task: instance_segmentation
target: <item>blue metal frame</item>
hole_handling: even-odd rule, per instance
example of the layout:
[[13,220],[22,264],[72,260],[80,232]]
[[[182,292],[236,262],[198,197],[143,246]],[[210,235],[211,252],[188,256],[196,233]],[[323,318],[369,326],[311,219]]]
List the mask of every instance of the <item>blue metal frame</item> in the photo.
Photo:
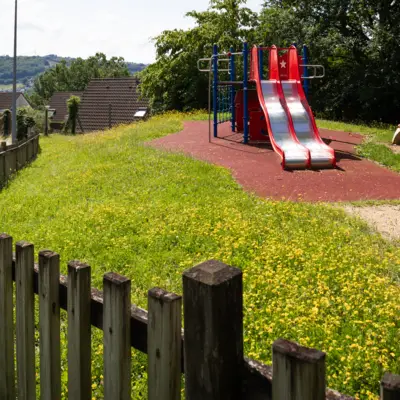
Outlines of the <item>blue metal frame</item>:
[[249,134],[248,129],[248,46],[247,42],[244,42],[243,49],[243,66],[244,70],[243,75],[243,96],[244,118],[244,128],[243,143],[247,144],[248,142],[248,138]]
[[218,127],[218,98],[217,94],[218,86],[218,47],[215,43],[213,46],[213,54],[212,58],[213,68],[213,102],[214,124],[214,137],[217,137]]
[[[235,132],[235,89],[233,83],[231,86],[231,105],[230,103],[231,111],[231,128],[232,132]],[[230,79],[232,83],[235,79],[235,57],[232,53],[230,56]],[[233,47],[231,47],[229,52],[233,53],[234,51]]]
[[[306,65],[308,64],[308,50],[306,45],[304,43],[303,48],[303,64]],[[309,81],[306,79],[304,79],[303,82],[303,88],[307,99],[308,101],[309,89]],[[308,77],[308,71],[306,67],[304,65],[303,70],[303,75],[304,77]]]
[[259,63],[259,70],[260,80],[264,79],[263,78],[263,52],[262,48],[260,48],[258,49]]

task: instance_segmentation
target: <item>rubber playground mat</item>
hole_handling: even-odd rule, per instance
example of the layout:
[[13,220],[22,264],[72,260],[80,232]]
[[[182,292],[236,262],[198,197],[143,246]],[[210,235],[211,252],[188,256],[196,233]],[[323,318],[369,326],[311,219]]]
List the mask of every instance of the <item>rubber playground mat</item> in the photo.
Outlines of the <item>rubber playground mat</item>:
[[242,135],[231,132],[230,123],[225,123],[219,126],[219,138],[213,138],[209,143],[208,121],[197,121],[195,122],[185,122],[183,131],[149,142],[152,146],[173,151],[179,151],[205,161],[225,167],[230,169],[235,179],[245,190],[253,192],[260,196],[277,200],[312,201],[322,201],[326,202],[341,201],[380,200],[400,199],[400,175],[363,158],[358,157],[355,153],[355,146],[362,142],[363,136],[358,134],[319,129],[322,139],[335,150],[337,161],[337,168],[328,170],[307,170],[285,171],[280,166],[279,157],[268,143],[245,145],[241,143]]

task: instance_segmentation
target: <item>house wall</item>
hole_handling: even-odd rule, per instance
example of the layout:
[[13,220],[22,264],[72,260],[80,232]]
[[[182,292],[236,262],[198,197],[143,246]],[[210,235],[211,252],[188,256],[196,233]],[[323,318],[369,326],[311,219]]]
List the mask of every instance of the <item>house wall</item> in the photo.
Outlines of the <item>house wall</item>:
[[17,108],[22,107],[27,107],[25,106],[31,107],[30,105],[24,96],[20,94],[17,98]]

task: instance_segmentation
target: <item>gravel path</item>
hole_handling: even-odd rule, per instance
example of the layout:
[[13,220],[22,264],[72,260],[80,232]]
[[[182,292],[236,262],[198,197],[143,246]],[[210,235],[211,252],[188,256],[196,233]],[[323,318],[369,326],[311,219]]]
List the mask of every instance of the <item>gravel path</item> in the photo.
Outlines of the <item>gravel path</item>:
[[343,208],[350,214],[358,216],[365,220],[369,225],[377,230],[386,238],[394,240],[400,240],[400,205],[388,205],[368,206],[356,207],[348,205]]

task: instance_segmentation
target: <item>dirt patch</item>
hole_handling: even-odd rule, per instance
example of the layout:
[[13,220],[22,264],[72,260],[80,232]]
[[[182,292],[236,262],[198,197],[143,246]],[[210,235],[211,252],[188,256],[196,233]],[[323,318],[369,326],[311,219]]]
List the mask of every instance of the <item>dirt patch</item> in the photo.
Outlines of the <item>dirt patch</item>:
[[395,145],[391,145],[390,147],[393,152],[393,153],[398,154],[400,154],[400,146]]
[[386,238],[394,240],[400,240],[400,205],[384,205],[374,206],[356,207],[347,205],[343,208],[350,214],[358,216],[365,220],[369,225],[381,233]]

